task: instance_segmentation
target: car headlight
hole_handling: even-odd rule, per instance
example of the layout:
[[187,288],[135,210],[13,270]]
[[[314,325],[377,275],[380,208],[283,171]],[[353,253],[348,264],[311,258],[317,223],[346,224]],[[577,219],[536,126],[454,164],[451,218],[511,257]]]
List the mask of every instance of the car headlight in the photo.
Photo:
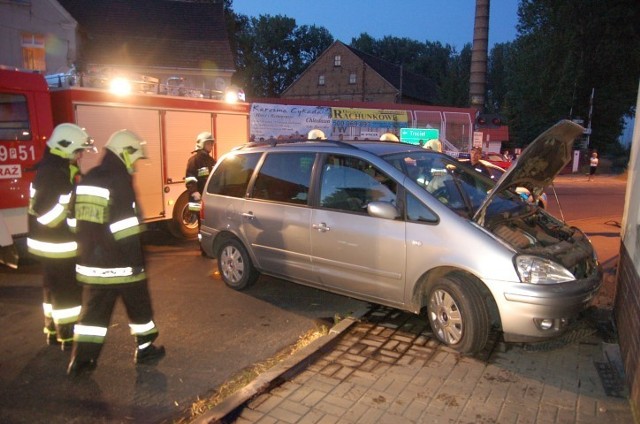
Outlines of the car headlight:
[[550,284],[555,284],[575,280],[574,275],[563,266],[545,258],[529,255],[520,255],[515,258],[516,268],[522,282],[526,283],[543,285]]

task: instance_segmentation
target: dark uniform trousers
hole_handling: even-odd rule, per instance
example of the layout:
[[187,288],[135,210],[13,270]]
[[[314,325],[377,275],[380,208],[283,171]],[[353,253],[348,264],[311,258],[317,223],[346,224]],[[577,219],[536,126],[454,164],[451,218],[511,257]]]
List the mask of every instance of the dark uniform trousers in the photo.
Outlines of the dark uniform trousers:
[[[106,329],[103,337],[97,337],[92,341],[75,340],[73,356],[80,361],[97,360],[102,349],[113,310],[118,298],[122,298],[129,321],[129,325],[143,325],[152,323],[153,313],[147,280],[129,284],[103,287],[88,284],[84,286],[84,298],[81,316],[77,325],[83,326],[100,327]],[[158,336],[158,329],[154,325],[145,332],[132,332],[136,339],[136,343],[138,347],[144,346],[153,342]]]
[[71,340],[73,336],[74,319],[67,323],[60,319],[56,328],[51,309],[47,309],[48,307],[56,310],[64,310],[73,308],[81,305],[82,297],[82,286],[77,283],[75,267],[76,258],[68,258],[64,259],[42,259],[43,279],[43,293],[45,334],[56,335],[58,340]]

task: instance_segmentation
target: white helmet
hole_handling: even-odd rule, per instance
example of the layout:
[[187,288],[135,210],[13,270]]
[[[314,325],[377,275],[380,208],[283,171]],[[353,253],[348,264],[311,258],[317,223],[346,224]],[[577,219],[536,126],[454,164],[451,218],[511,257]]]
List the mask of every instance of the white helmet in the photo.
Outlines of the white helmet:
[[105,148],[116,154],[123,162],[130,173],[134,172],[133,164],[139,159],[143,159],[147,158],[145,149],[146,141],[145,141],[133,132],[125,129],[113,133],[105,145]]
[[51,152],[66,159],[70,159],[76,151],[93,148],[93,139],[88,135],[84,129],[74,124],[68,123],[63,123],[55,127],[46,145],[50,148]]
[[208,141],[215,142],[215,140],[210,132],[202,132],[197,136],[196,141],[194,152],[200,150],[204,149],[205,143],[206,142]]
[[399,141],[398,137],[394,134],[389,132],[382,134],[380,138],[380,141],[386,141],[399,142]]
[[325,134],[322,130],[318,129],[313,129],[309,131],[307,138],[309,140],[325,140],[327,139]]

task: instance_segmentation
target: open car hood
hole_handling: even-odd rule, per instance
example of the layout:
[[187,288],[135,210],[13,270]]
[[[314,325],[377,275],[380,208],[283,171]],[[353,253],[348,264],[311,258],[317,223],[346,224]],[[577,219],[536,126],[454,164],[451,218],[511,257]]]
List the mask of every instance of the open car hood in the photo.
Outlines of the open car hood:
[[498,193],[518,187],[526,187],[536,199],[553,180],[556,176],[571,160],[573,143],[574,139],[585,132],[583,127],[569,120],[562,120],[538,136],[522,153],[518,158],[515,164],[508,169],[489,193],[483,203],[474,215],[473,220],[484,226],[486,209]]

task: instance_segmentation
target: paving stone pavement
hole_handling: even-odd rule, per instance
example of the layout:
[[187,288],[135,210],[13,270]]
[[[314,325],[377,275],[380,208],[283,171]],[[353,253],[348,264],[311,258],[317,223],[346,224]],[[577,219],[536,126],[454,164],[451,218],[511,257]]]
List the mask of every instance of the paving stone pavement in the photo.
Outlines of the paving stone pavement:
[[217,422],[254,423],[391,423],[625,423],[634,423],[627,398],[607,396],[595,364],[603,359],[603,337],[594,327],[580,338],[559,347],[536,350],[527,349],[525,345],[506,345],[495,339],[485,351],[473,357],[463,356],[437,342],[433,337],[425,321],[414,315],[383,307],[377,307],[345,331],[336,341],[335,346],[297,374],[267,391],[256,396]]

